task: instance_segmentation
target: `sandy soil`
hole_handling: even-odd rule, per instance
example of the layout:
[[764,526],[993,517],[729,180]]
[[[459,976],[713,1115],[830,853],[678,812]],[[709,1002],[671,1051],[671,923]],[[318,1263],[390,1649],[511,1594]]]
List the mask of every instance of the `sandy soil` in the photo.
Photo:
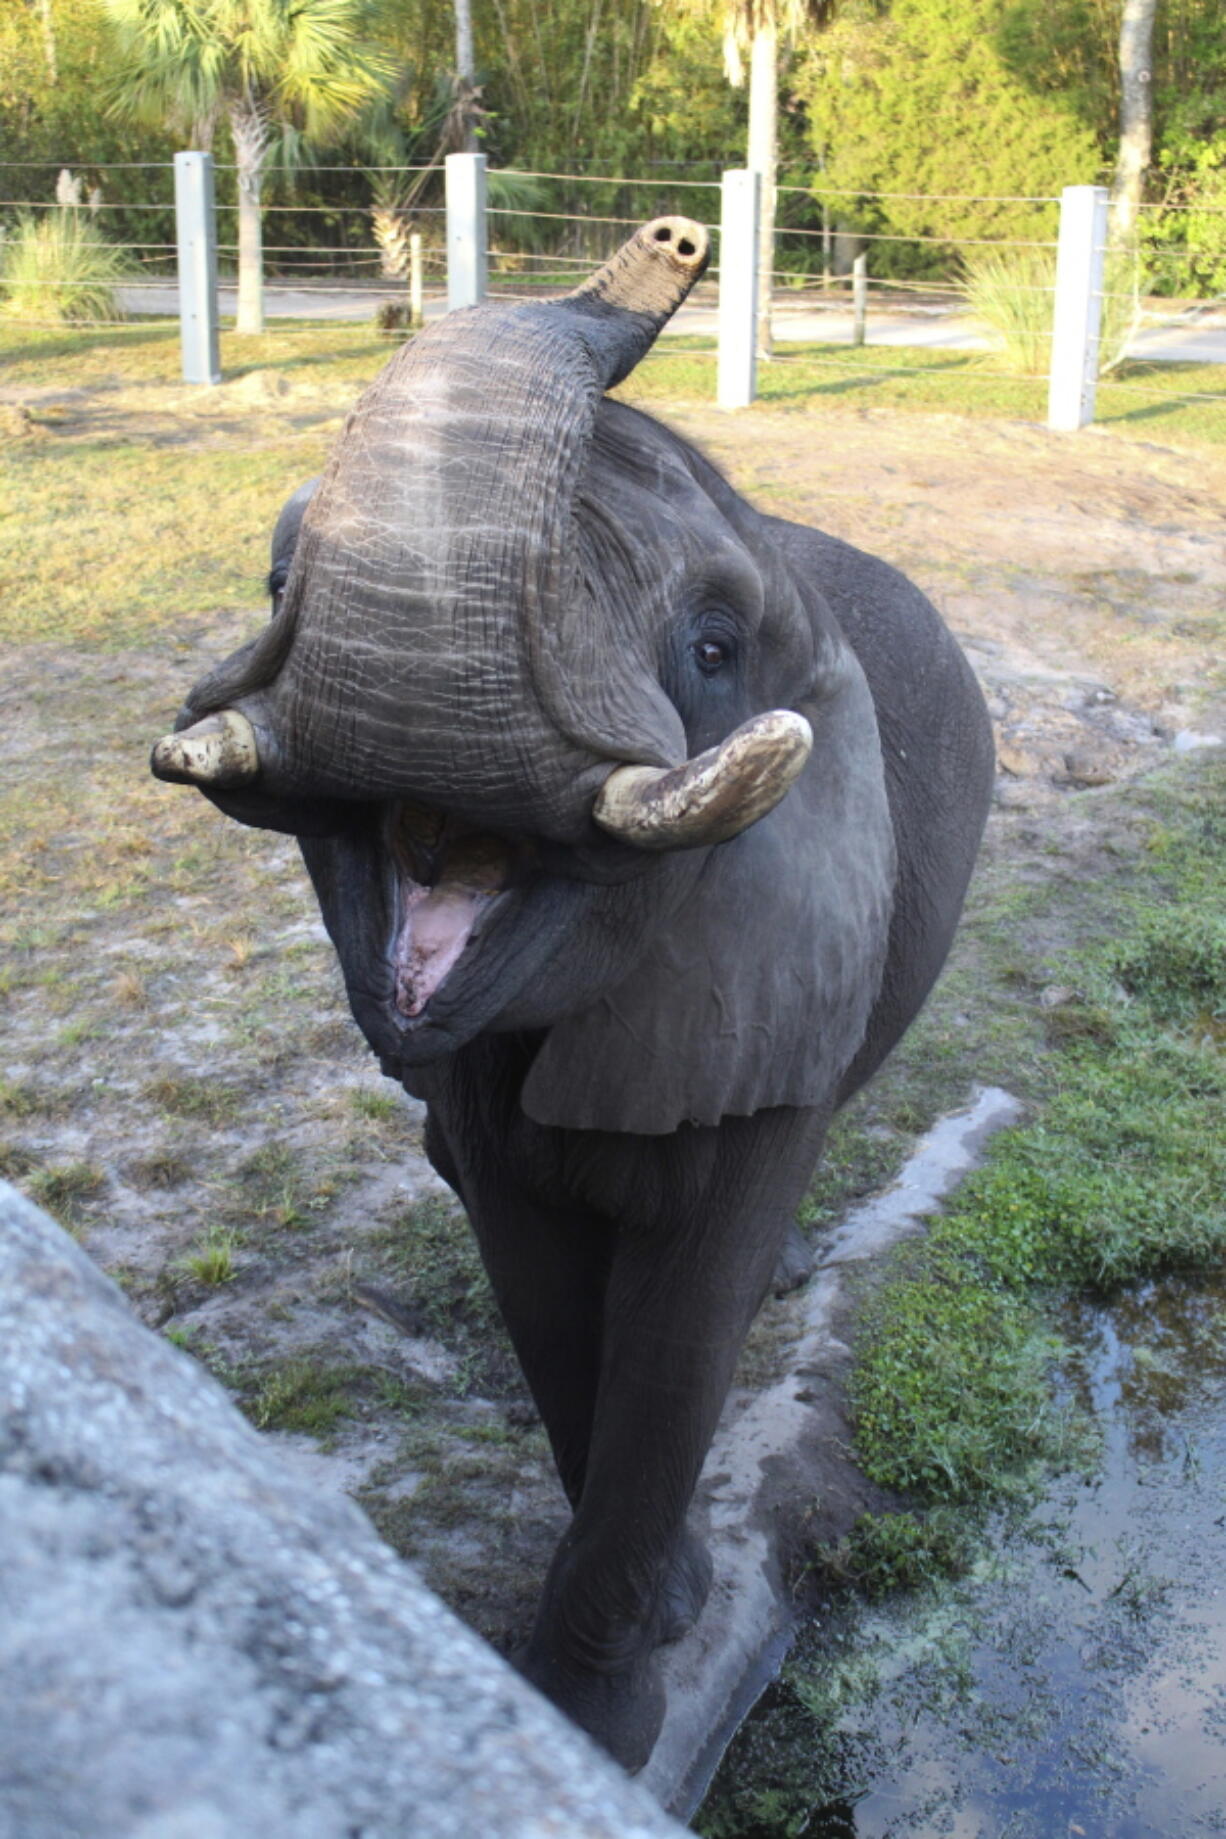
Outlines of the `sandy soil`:
[[[9,656],[3,670],[3,1052],[0,1056],[0,1169],[61,1216],[125,1288],[142,1317],[188,1344],[325,1485],[357,1491],[387,1535],[471,1621],[504,1645],[519,1634],[563,1511],[542,1440],[454,1208],[420,1155],[420,1108],[383,1082],[346,1013],[341,986],[292,845],[224,823],[198,798],[148,779],[147,748],[171,717],[184,687],[263,619],[255,608],[169,625],[162,646],[119,653],[43,645]],[[990,854],[1033,875],[1089,873],[1095,842],[1093,791],[1226,730],[1226,552],[1220,539],[1226,460],[1102,436],[1056,437],[1028,425],[866,412],[754,412],[735,418],[680,408],[669,418],[707,449],[764,509],[820,525],[899,564],[927,590],[963,641],[982,679],[997,729],[1001,770]],[[770,1342],[787,1322],[771,1305],[742,1377],[770,1370]],[[207,444],[220,436],[208,418],[179,437]]]

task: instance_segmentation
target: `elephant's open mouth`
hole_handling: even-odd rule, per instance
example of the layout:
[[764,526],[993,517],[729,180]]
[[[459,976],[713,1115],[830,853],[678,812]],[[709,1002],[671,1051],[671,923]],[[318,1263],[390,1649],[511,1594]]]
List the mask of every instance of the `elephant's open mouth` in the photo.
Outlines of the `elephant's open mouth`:
[[402,800],[390,808],[388,840],[397,875],[398,905],[392,955],[395,1008],[409,1021],[419,1018],[509,890],[529,867],[529,849],[488,833],[477,832],[440,812]]

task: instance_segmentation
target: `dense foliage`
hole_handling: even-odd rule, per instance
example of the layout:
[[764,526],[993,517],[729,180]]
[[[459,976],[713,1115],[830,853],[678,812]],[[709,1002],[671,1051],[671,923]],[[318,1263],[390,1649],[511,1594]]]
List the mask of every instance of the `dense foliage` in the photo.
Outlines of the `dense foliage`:
[[[957,273],[960,252],[980,237],[1049,240],[1052,209],[964,201],[990,195],[1049,197],[1067,183],[1109,177],[1118,135],[1117,0],[842,0],[799,34],[780,67],[782,178],[804,188],[782,198],[783,221],[810,232],[823,226],[822,191],[828,226],[871,232],[874,273]],[[622,217],[669,202],[708,215],[710,196],[678,191],[682,179],[709,180],[744,157],[746,96],[724,80],[721,0],[473,0],[483,140],[493,165],[535,172],[620,174],[659,182],[645,191],[539,183],[518,204],[558,215],[500,223],[502,245],[566,249],[561,216]],[[114,170],[115,161],[165,161],[186,141],[183,128],[124,126],[108,113],[107,79],[115,61],[101,0],[0,0],[0,188],[7,200],[51,201],[60,165],[103,183],[104,228],[128,244],[169,240],[169,197],[169,173]],[[1226,287],[1226,140],[1219,100],[1226,84],[1226,19],[1217,0],[1158,0],[1154,66],[1155,153],[1144,223],[1152,286],[1208,294]],[[377,34],[396,76],[379,111],[316,154],[318,168],[284,176],[264,201],[312,210],[279,216],[274,244],[371,251],[369,168],[390,158],[428,162],[437,151],[455,57],[452,0],[384,0]],[[784,239],[785,265],[820,266],[821,239]],[[232,162],[224,123],[214,145],[221,168]],[[234,176],[221,171],[218,199],[232,202]],[[430,178],[419,203],[438,206],[438,179]],[[865,198],[865,193],[926,193],[928,197]]]

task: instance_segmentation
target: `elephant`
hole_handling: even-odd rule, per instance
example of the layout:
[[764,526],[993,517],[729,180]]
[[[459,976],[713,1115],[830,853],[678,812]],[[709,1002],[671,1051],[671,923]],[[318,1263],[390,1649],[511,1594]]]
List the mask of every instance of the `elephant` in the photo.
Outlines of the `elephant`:
[[990,723],[971,669],[929,600],[892,567],[831,536],[753,510],[704,456],[662,423],[605,394],[629,375],[708,264],[707,231],[673,216],[642,226],[592,279],[567,297],[455,310],[401,347],[354,407],[322,476],[293,495],[273,534],[272,615],[255,639],[201,679],[151,758],[157,777],[198,787],[229,818],[297,837],[358,1025],[387,1075],[426,1103],[426,1153],[465,1207],[572,1510],[517,1666],[630,1771],[648,1759],[666,1711],[659,1648],[695,1624],[711,1581],[711,1562],[686,1516],[743,1340],[787,1243],[834,1111],[869,1078],[918,1012],[950,948],[987,813],[993,769]]

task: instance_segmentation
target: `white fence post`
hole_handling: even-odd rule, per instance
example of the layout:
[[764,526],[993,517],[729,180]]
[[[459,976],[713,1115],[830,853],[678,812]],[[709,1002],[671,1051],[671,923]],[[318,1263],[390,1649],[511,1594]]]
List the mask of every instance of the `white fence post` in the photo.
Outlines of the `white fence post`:
[[1107,229],[1108,191],[1102,187],[1083,185],[1063,188],[1061,204],[1049,382],[1048,427],[1054,431],[1074,432],[1093,420],[1098,369],[1098,353]]
[[474,306],[484,299],[487,289],[488,270],[486,220],[486,155],[478,153],[455,153],[447,156],[445,164],[446,194],[448,311]]
[[757,338],[756,333],[760,174],[750,169],[734,169],[722,174],[721,209],[717,404],[727,410],[748,406],[756,397]]
[[182,373],[186,382],[215,385],[220,382],[217,254],[213,159],[208,152],[188,151],[174,155],[174,171],[178,284]]
[[424,295],[423,280],[422,239],[419,233],[413,232],[409,238],[409,325],[411,329],[419,329],[424,321]]
[[863,346],[866,338],[866,324],[868,293],[867,253],[861,253],[853,260],[853,331],[852,342],[855,347]]

